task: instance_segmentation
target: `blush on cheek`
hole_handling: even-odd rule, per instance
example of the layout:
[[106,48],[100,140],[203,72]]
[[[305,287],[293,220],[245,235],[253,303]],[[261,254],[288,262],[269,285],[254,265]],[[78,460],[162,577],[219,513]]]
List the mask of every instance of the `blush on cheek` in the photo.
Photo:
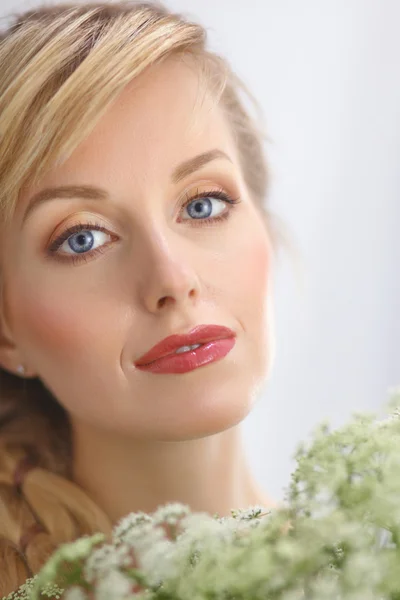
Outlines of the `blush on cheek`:
[[245,246],[241,246],[240,253],[234,266],[235,274],[240,285],[246,292],[245,296],[248,297],[249,303],[257,304],[257,300],[261,301],[265,301],[266,297],[270,292],[269,288],[272,264],[271,255],[271,248],[268,239],[261,236],[251,241]]
[[271,264],[270,248],[268,244],[263,241],[255,244],[252,250],[252,256],[248,266],[248,276],[254,283],[254,285],[258,285],[260,291],[264,290],[267,291],[267,286],[269,281]]
[[19,302],[17,315],[19,334],[23,344],[30,356],[40,364],[43,360],[50,361],[76,361],[79,348],[85,346],[86,348],[91,345],[90,334],[90,328],[86,318],[92,313],[83,307],[72,302],[61,302],[54,299],[50,302],[48,298],[38,298],[32,297],[30,301],[23,304]]
[[240,319],[249,339],[254,346],[254,369],[257,363],[261,375],[266,367],[269,372],[275,355],[275,344],[273,312],[272,250],[268,236],[263,232],[254,232],[254,236],[250,236],[245,244],[241,244],[234,267],[235,278],[237,282],[235,297],[235,312],[240,315]]

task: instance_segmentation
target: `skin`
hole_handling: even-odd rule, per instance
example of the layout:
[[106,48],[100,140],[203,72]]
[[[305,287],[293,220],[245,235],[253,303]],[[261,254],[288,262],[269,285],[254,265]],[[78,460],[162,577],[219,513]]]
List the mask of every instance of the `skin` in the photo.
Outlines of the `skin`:
[[[12,225],[5,234],[2,260],[5,284],[0,359],[2,367],[14,373],[19,363],[26,365],[28,377],[39,377],[66,410],[73,428],[73,479],[87,491],[115,523],[129,512],[142,510],[148,513],[169,502],[182,502],[197,511],[228,516],[231,509],[254,505],[277,506],[252,477],[242,442],[239,424],[250,412],[273,363],[272,268],[273,251],[269,235],[244,182],[236,148],[223,110],[206,95],[202,104],[194,110],[200,82],[194,68],[170,58],[162,64],[152,67],[128,85],[71,157],[41,180],[40,185],[22,190]],[[217,324],[231,327],[237,335],[235,346],[224,359],[183,374],[149,374],[136,369],[133,362],[168,334],[189,332],[197,324]],[[108,233],[94,231],[93,248],[102,246],[105,251],[77,264],[46,257],[46,248],[67,227],[87,220],[105,226]],[[110,200],[60,199],[45,202],[32,212],[22,228],[22,219],[33,195],[46,187],[65,184],[92,184],[108,190]],[[231,209],[230,219],[199,228],[184,201],[198,191],[221,190],[242,201],[234,207],[216,199],[204,207],[204,221]],[[171,172],[180,163],[214,147],[225,151],[231,160],[215,159],[177,183],[171,182]],[[79,255],[65,241],[58,252],[67,258]]]

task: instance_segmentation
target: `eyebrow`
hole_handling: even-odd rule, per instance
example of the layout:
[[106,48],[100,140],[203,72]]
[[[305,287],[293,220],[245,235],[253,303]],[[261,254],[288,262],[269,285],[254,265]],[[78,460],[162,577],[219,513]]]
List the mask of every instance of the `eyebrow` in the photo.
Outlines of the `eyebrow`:
[[[22,224],[23,225],[32,211],[45,202],[56,199],[67,199],[76,198],[109,200],[109,195],[107,191],[101,188],[90,185],[65,185],[60,186],[45,188],[34,195],[31,199],[23,217]],[[171,178],[172,182],[176,184],[210,162],[217,159],[226,159],[232,162],[231,158],[224,152],[219,149],[212,149],[196,156],[180,164],[173,170]]]

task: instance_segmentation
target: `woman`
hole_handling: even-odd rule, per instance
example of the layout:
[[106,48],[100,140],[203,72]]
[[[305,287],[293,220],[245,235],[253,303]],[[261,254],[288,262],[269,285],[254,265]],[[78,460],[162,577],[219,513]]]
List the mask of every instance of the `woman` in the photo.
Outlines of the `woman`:
[[[59,544],[102,530],[106,535],[124,515],[141,510],[149,513],[168,502],[183,502],[193,510],[230,516],[230,509],[259,504],[270,508],[276,504],[255,482],[245,458],[238,425],[250,412],[273,363],[272,266],[280,232],[265,204],[268,176],[260,132],[240,100],[242,85],[225,60],[207,50],[205,30],[158,4],[123,2],[116,4],[97,4],[44,6],[19,15],[2,35],[0,50],[0,117],[1,305],[0,356],[1,374],[0,475],[1,595],[8,594],[36,573]],[[179,335],[161,346],[157,354],[145,355],[163,339]]]

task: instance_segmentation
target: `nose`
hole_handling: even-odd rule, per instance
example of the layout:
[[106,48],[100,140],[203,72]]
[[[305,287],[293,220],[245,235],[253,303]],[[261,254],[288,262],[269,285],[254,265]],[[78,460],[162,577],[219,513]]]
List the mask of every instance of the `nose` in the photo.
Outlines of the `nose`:
[[157,238],[153,237],[152,242],[142,249],[143,261],[141,265],[141,281],[139,285],[139,294],[140,300],[145,310],[154,313],[165,307],[178,305],[181,310],[193,305],[199,297],[201,288],[194,262],[194,255],[183,250],[181,244],[178,248],[164,238]]

